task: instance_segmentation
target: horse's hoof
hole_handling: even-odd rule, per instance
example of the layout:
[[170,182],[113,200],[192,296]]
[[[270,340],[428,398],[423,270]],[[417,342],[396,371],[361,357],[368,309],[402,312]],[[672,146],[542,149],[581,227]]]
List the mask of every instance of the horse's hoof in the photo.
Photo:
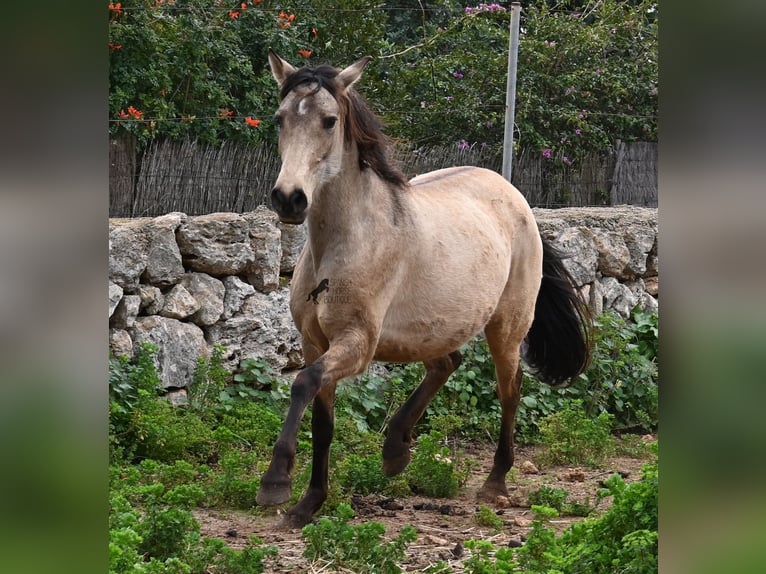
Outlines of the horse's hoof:
[[385,476],[392,477],[401,473],[407,466],[411,459],[411,455],[408,449],[404,454],[394,458],[383,458],[383,472]]
[[302,513],[294,513],[289,511],[283,517],[281,526],[284,528],[293,529],[302,528],[313,521],[313,516],[308,516]]
[[256,503],[261,506],[276,506],[288,502],[292,494],[292,485],[291,481],[286,483],[262,484],[256,497]]
[[503,497],[507,498],[509,496],[507,488],[505,484],[499,485],[485,483],[481,489],[477,493],[476,497],[478,501],[494,504],[496,503],[499,497]]

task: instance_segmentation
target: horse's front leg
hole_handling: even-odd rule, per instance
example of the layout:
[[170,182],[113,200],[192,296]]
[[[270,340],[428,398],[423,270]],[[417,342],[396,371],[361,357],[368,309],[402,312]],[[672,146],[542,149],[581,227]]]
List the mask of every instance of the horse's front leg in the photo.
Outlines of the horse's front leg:
[[285,518],[286,525],[294,527],[301,527],[311,521],[313,516],[321,507],[328,495],[329,475],[329,453],[334,431],[334,408],[336,383],[322,387],[314,400],[312,408],[312,445],[313,453],[311,478],[306,492],[297,504],[289,510]]
[[328,485],[329,450],[332,439],[334,419],[333,408],[335,386],[338,380],[361,372],[370,361],[374,350],[374,339],[353,330],[331,341],[328,351],[312,364],[298,374],[292,388],[290,406],[282,431],[275,444],[271,464],[261,480],[261,486],[256,500],[259,505],[270,506],[281,504],[289,500],[292,490],[291,472],[294,465],[298,427],[309,401],[314,400],[314,408],[312,413],[313,453],[312,477],[307,491],[295,506],[288,511],[286,521],[289,526],[301,526],[308,523],[327,497]]
[[285,503],[290,499],[292,492],[292,479],[291,475],[295,460],[298,429],[306,408],[310,401],[314,399],[322,385],[324,367],[320,359],[298,373],[292,385],[291,392],[291,400],[287,416],[274,447],[271,461],[269,467],[262,477],[259,491],[256,500],[257,504],[264,506],[273,506]]

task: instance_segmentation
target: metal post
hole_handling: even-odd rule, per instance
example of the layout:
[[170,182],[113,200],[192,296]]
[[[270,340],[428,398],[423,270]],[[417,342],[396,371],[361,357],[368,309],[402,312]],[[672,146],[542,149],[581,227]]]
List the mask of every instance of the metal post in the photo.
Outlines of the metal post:
[[519,41],[519,24],[521,7],[519,2],[513,2],[511,6],[510,39],[507,78],[506,105],[503,157],[502,176],[511,183],[513,144],[513,132],[515,108],[516,79]]

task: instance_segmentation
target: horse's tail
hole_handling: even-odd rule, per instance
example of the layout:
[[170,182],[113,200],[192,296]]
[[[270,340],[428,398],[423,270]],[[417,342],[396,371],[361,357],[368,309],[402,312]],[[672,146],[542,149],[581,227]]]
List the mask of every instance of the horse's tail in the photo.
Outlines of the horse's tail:
[[561,385],[567,383],[585,369],[588,363],[590,348],[589,336],[590,324],[590,315],[576,288],[571,276],[563,264],[563,255],[543,237],[543,249],[542,282],[537,296],[534,319],[525,341],[523,357],[538,379],[550,385]]

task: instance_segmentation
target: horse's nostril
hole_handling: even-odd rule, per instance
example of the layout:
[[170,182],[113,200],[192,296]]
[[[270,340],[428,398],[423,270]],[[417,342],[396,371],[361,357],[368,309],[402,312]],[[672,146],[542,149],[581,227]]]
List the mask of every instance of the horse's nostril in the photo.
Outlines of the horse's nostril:
[[284,193],[280,188],[276,187],[271,191],[271,203],[273,208],[278,211],[283,208],[286,202],[286,198]]
[[295,214],[299,214],[303,212],[307,207],[307,199],[305,193],[302,189],[299,188],[294,190],[292,195],[290,199],[292,209]]

